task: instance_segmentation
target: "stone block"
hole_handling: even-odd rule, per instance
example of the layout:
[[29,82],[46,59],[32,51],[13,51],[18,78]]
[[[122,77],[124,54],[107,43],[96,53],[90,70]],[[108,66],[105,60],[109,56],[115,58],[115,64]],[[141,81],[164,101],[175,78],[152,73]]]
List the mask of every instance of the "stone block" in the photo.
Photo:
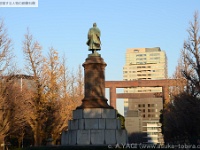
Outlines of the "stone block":
[[71,130],[71,120],[68,120],[68,130]]
[[105,129],[105,119],[99,119],[99,128],[97,129]]
[[102,109],[102,118],[116,118],[116,114],[117,114],[115,109]]
[[117,129],[117,119],[105,119],[106,121],[106,129]]
[[94,145],[103,145],[104,143],[104,130],[92,130],[90,131],[91,137],[91,144]]
[[127,134],[126,130],[116,130],[116,137],[117,143],[123,143],[123,144],[127,143]]
[[83,117],[83,109],[75,109],[77,110],[73,110],[73,119],[82,119]]
[[78,144],[83,145],[89,145],[90,143],[90,130],[78,130],[77,133],[77,144],[80,145]]
[[116,130],[105,130],[105,144],[116,144]]
[[83,109],[83,118],[102,118],[102,109],[100,108],[86,108],[88,109]]
[[98,120],[99,119],[84,119],[85,121],[85,129],[98,129],[98,123],[99,125]]
[[85,119],[79,119],[78,122],[78,129],[83,129],[81,130],[85,129]]
[[61,137],[61,145],[68,145],[69,144],[69,140],[68,133],[67,131],[63,131]]
[[68,134],[69,138],[69,145],[76,145],[77,141],[77,131],[75,130],[70,130],[72,131],[68,131],[69,136]]
[[78,128],[78,120],[76,119],[72,120],[70,120],[70,129],[73,130],[77,130]]

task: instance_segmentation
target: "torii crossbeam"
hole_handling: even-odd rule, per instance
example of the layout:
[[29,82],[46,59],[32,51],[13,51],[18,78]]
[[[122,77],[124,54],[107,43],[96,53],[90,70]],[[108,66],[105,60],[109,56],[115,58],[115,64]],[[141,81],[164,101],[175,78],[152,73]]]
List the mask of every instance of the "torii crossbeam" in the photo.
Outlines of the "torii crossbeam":
[[[116,108],[116,99],[119,98],[130,98],[132,94],[133,98],[134,98],[133,94],[134,94],[137,98],[139,93],[133,93],[127,94],[128,93],[118,94],[116,92],[116,88],[123,88],[140,87],[162,87],[162,96],[164,100],[165,103],[168,103],[169,101],[169,87],[172,86],[178,86],[186,84],[186,80],[182,79],[162,79],[160,80],[141,80],[123,81],[105,81],[105,88],[109,88],[110,90],[110,105]],[[144,99],[145,94],[148,98],[148,94],[150,94],[152,97],[154,94],[156,98],[156,93],[148,93],[144,94],[143,92],[144,95],[142,96]]]

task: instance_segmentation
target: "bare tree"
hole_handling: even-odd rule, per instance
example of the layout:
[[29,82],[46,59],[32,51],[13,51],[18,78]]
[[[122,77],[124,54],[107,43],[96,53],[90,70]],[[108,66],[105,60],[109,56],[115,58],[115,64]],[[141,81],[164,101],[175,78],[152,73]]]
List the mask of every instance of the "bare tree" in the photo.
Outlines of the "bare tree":
[[28,110],[29,110],[26,116],[27,121],[31,127],[34,134],[35,145],[40,145],[42,142],[42,140],[46,140],[51,138],[55,141],[60,135],[62,131],[67,125],[67,120],[71,119],[72,110],[76,108],[80,104],[80,100],[83,96],[83,78],[80,70],[77,75],[72,74],[72,76],[69,76],[69,72],[66,66],[65,61],[60,61],[57,51],[53,47],[49,49],[49,53],[48,57],[43,57],[41,51],[41,47],[38,42],[33,42],[32,34],[31,36],[29,32],[25,35],[25,39],[23,48],[25,57],[27,62],[26,67],[27,73],[33,77],[34,84],[33,87],[35,88],[30,95],[26,103]]
[[84,80],[82,70],[81,65],[79,65],[78,70],[76,74],[76,79],[77,85],[76,90],[78,103],[79,105],[82,99],[83,99],[84,91]]
[[182,61],[182,54],[178,61],[178,65],[177,65],[174,73],[172,77],[173,79],[177,79],[176,82],[176,86],[170,87],[170,98],[172,102],[174,98],[174,97],[179,94],[183,92],[184,92],[185,88],[187,84],[187,82],[185,81],[187,81],[184,77],[182,73],[182,69],[183,71],[185,67]]
[[46,64],[45,68],[46,72],[45,71],[46,78],[46,82],[47,90],[46,97],[48,101],[49,113],[48,118],[49,121],[47,126],[50,134],[52,134],[48,136],[53,138],[53,141],[54,145],[56,141],[60,136],[61,132],[68,126],[68,120],[71,119],[72,115],[72,110],[76,108],[80,103],[80,97],[82,100],[83,96],[83,77],[80,71],[75,75],[73,73],[69,77],[69,72],[66,66],[66,63],[64,57],[62,63],[59,59],[57,51],[56,51],[52,48],[51,47],[49,54]]
[[70,72],[67,66],[66,65],[66,60],[65,56],[63,56],[61,61],[62,75],[61,73],[60,84],[60,99],[58,104],[59,106],[59,110],[58,108],[55,114],[55,118],[56,118],[55,122],[55,126],[52,131],[53,144],[54,143],[55,145],[56,140],[60,138],[61,132],[67,128],[68,124],[68,119],[69,121],[72,117],[72,111],[75,107],[73,102],[70,97],[70,87],[71,77],[69,76]]
[[32,93],[28,99],[27,104],[28,109],[29,107],[29,112],[26,116],[27,121],[31,127],[34,134],[34,146],[41,145],[42,141],[42,137],[44,136],[44,133],[42,129],[42,126],[45,120],[44,113],[45,100],[44,97],[44,87],[43,82],[44,84],[44,80],[42,77],[44,62],[44,58],[42,55],[42,48],[38,42],[36,40],[34,43],[32,35],[28,32],[25,36],[25,39],[23,43],[23,50],[27,64],[26,65],[26,69],[27,73],[33,77],[33,89],[36,89]]
[[53,47],[49,49],[49,53],[48,57],[43,57],[41,53],[41,48],[38,43],[32,43],[33,41],[32,36],[28,33],[25,37],[24,48],[24,52],[27,62],[27,68],[29,75],[33,76],[34,86],[36,90],[31,93],[30,96],[26,102],[27,108],[29,108],[29,113],[26,112],[26,118],[34,133],[35,145],[41,145],[42,140],[46,140],[52,138],[54,143],[59,137],[63,129],[67,127],[67,121],[71,118],[72,114],[72,110],[76,108],[80,103],[83,96],[83,79],[80,67],[78,72],[75,76],[73,73],[70,77],[69,72],[66,66],[64,58],[62,63],[59,58],[58,53]]
[[187,87],[188,92],[189,92],[195,96],[196,96],[199,94],[200,88],[200,50],[200,42],[199,27],[200,27],[199,23],[199,19],[198,12],[195,12],[194,17],[194,22],[190,22],[190,26],[188,30],[187,30],[189,35],[188,40],[187,39],[184,43],[184,47],[182,51],[184,67],[183,70],[183,74],[186,79],[187,79],[188,83],[188,89]]
[[13,58],[12,51],[12,43],[10,38],[8,37],[7,30],[5,27],[4,22],[3,20],[0,20],[0,74],[1,76],[3,72],[9,67],[11,59]]
[[84,93],[83,88],[85,87],[83,87],[84,85],[83,76],[80,64],[78,68],[78,69],[75,75],[72,71],[70,78],[70,83],[69,81],[70,86],[69,91],[68,91],[70,99],[75,103],[77,104],[74,106],[77,106],[81,104],[81,100],[83,99],[83,91]]
[[199,97],[200,89],[200,40],[199,29],[200,25],[199,23],[198,12],[194,12],[194,21],[189,23],[191,25],[187,31],[189,35],[188,39],[184,43],[183,48],[181,51],[181,58],[174,74],[174,78],[185,78],[187,82],[186,86],[181,84],[177,86],[173,92],[174,96],[172,102],[166,105],[162,113],[164,119],[162,120],[165,140],[168,142],[174,142],[187,141],[193,144],[197,144],[198,137],[200,133],[200,119],[199,115],[200,105]]
[[9,65],[11,64],[11,60],[13,59],[12,48],[12,43],[10,38],[8,37],[7,30],[5,27],[4,22],[3,20],[0,20],[0,78],[1,82],[0,89],[0,142],[3,143],[4,143],[4,139],[7,134],[8,131],[10,126],[10,116],[11,110],[9,106],[10,106],[10,103],[6,101],[6,96],[4,93],[5,89],[4,76],[9,73],[8,72]]
[[54,135],[60,132],[58,126],[63,123],[62,122],[61,117],[59,113],[62,93],[60,95],[62,87],[62,75],[64,71],[63,69],[64,69],[62,65],[59,60],[58,52],[53,48],[53,47],[49,49],[49,53],[48,57],[45,58],[45,62],[43,71],[43,75],[45,79],[44,83],[45,87],[45,95],[44,93],[46,104],[45,108],[46,107],[45,111],[46,121],[45,120],[44,125],[45,133],[46,133],[45,137],[47,140],[53,138],[53,133]]
[[11,111],[9,105],[9,104],[10,103],[6,102],[6,98],[5,98],[1,96],[0,99],[0,105],[1,107],[0,112],[1,110],[0,115],[0,138],[1,144],[3,144],[6,136],[8,135],[8,133],[10,126],[10,117]]

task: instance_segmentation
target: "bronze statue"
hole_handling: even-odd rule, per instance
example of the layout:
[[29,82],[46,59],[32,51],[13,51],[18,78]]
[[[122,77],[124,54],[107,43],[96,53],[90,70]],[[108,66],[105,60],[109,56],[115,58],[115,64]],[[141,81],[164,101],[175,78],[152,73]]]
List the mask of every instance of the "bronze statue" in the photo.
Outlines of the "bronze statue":
[[96,23],[94,23],[92,28],[89,29],[88,36],[88,40],[86,44],[89,46],[88,50],[93,52],[92,53],[96,52],[97,50],[101,50],[101,45],[100,36],[101,32],[100,32],[99,28],[98,28]]

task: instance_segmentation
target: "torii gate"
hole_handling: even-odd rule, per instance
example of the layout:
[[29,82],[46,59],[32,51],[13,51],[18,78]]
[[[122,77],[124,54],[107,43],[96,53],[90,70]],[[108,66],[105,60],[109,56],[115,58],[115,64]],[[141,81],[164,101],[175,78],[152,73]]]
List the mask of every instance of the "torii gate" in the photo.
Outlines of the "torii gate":
[[169,101],[169,87],[172,86],[176,86],[180,85],[181,82],[183,84],[187,82],[183,79],[162,79],[160,80],[141,80],[123,81],[105,81],[105,88],[109,88],[110,90],[110,105],[116,108],[116,99],[119,98],[138,98],[155,97],[155,96],[156,93],[121,93],[117,94],[116,92],[116,88],[123,88],[140,87],[162,87],[162,92],[161,96],[163,97],[165,103],[168,103]]

